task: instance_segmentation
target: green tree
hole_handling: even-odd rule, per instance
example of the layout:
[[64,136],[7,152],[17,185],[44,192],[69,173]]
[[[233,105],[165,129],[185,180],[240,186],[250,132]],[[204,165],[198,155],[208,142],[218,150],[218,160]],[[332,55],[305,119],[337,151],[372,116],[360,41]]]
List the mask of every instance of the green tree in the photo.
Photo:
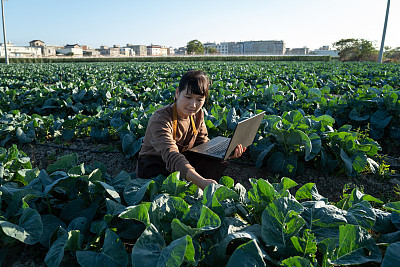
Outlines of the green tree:
[[342,39],[332,45],[339,51],[339,56],[341,61],[373,61],[377,59],[378,53],[377,49],[374,46],[371,41],[363,39],[356,39],[350,38],[352,39]]
[[216,52],[218,52],[216,47],[205,47],[205,53],[208,54],[214,54],[214,55],[218,53]]
[[196,40],[193,40],[187,43],[187,53],[190,54],[204,54],[204,47],[202,43],[200,41]]
[[384,50],[384,59],[385,57],[387,61],[394,62],[400,62],[400,47],[393,48],[389,47],[386,46]]

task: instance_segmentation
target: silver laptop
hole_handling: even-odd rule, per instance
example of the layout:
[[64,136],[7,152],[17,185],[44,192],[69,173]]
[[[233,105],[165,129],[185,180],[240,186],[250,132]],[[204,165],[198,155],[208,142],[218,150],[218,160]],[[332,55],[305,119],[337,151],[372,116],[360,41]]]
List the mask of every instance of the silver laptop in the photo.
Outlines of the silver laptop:
[[238,144],[242,144],[243,147],[249,147],[253,142],[262,120],[264,116],[265,112],[260,113],[237,123],[233,136],[230,138],[219,136],[210,140],[210,141],[199,145],[190,149],[189,151],[201,154],[210,157],[225,160],[230,157],[233,153]]

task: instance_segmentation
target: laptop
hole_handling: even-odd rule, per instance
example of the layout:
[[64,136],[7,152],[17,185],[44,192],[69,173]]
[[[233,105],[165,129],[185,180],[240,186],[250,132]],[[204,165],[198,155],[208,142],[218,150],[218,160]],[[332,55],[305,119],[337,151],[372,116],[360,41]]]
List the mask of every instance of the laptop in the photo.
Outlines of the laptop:
[[199,145],[188,150],[195,153],[201,154],[208,157],[225,160],[229,158],[233,153],[238,144],[242,144],[243,147],[249,147],[253,142],[262,120],[264,116],[265,112],[264,111],[260,113],[237,123],[235,130],[233,134],[232,138],[229,138],[221,136],[216,137],[205,143]]

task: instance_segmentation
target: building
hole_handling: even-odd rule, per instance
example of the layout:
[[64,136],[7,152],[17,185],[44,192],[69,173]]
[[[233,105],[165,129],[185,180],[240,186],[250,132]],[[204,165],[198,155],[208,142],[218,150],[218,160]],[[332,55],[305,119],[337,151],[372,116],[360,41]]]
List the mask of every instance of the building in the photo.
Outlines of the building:
[[73,45],[68,44],[62,48],[56,49],[56,53],[61,55],[79,57],[83,57],[83,49],[77,44],[71,44]]
[[187,48],[185,47],[180,47],[176,49],[175,50],[175,54],[180,55],[186,55],[187,53]]
[[338,51],[336,50],[331,50],[329,46],[324,46],[312,51],[309,53],[313,55],[328,56],[335,57],[339,57]]
[[286,48],[285,56],[286,55],[308,55],[310,51],[310,49],[306,47],[302,47],[304,48]]
[[29,43],[30,47],[38,47],[41,49],[42,55],[40,56],[45,57],[52,57],[56,56],[56,50],[60,48],[61,47],[55,46],[46,46],[44,42],[40,40],[34,40],[30,42]]
[[100,53],[101,56],[112,57],[116,57],[120,56],[120,49],[118,45],[114,45],[113,47],[104,46],[100,46],[100,49],[97,49]]
[[227,42],[222,42],[224,43],[217,44],[217,53],[221,55],[228,55],[228,49],[229,43]]
[[167,49],[167,55],[170,56],[175,54],[175,48],[171,47],[170,47],[168,48]]
[[45,45],[43,41],[39,40],[32,40],[30,43],[29,41],[30,47],[43,47]]
[[[15,46],[11,43],[7,43],[7,53],[8,57],[40,57],[42,56],[42,52],[40,47],[20,46]],[[0,43],[0,57],[5,57],[5,47],[4,43]]]
[[161,50],[161,46],[159,45],[155,45],[151,44],[153,45],[147,46],[147,55],[150,56],[161,56],[162,54]]
[[284,54],[286,49],[284,41],[279,41],[273,40],[275,41],[247,41],[243,42],[243,54],[250,55],[282,55]]
[[132,49],[135,56],[147,56],[147,46],[145,45],[136,45],[128,44],[125,46]]
[[127,57],[135,56],[135,52],[133,51],[134,50],[128,47],[121,47],[120,50],[120,56]]
[[244,53],[244,43],[242,42],[230,42],[228,45],[228,54],[233,55],[243,55]]

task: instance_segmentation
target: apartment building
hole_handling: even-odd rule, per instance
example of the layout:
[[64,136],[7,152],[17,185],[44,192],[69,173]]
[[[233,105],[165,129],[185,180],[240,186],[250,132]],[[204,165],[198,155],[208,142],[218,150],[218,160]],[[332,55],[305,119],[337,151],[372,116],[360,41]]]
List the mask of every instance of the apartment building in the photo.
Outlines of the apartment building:
[[139,45],[127,44],[126,47],[131,48],[133,51],[136,57],[137,56],[147,56],[147,46],[145,45]]
[[[7,53],[8,57],[40,57],[42,56],[42,52],[40,47],[17,46],[15,46],[11,43],[7,43]],[[5,47],[4,43],[0,43],[0,57],[5,57]]]
[[116,57],[120,55],[120,49],[118,45],[114,45],[113,47],[105,46],[101,46],[99,47],[101,48],[97,49],[100,53],[100,55],[108,57]]
[[274,40],[272,41],[247,41],[243,42],[243,50],[244,54],[251,55],[282,55],[285,53],[286,49],[284,41],[278,41]]
[[219,44],[208,42],[204,44],[205,48],[215,47],[217,49],[217,53],[221,55],[283,55],[286,49],[284,41],[245,41],[243,42],[223,42]]
[[151,44],[153,45],[147,46],[147,55],[150,56],[161,56],[162,54],[162,47],[159,45],[155,45]]
[[286,55],[308,55],[310,51],[310,49],[306,47],[302,47],[304,48],[286,48],[285,56]]

